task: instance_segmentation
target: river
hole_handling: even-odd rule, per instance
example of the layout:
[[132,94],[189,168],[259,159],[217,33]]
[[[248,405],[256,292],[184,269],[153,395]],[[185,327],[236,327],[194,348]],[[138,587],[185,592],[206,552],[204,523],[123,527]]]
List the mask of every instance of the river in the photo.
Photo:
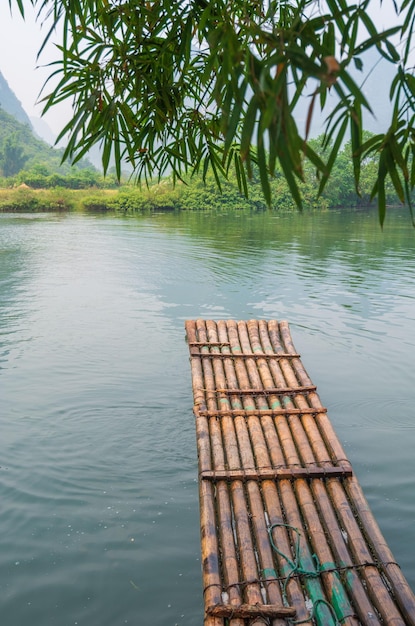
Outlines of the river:
[[184,328],[186,318],[288,319],[295,344],[346,451],[382,531],[413,589],[415,585],[415,451],[415,235],[406,210],[393,210],[382,233],[375,212],[335,211],[319,214],[238,213],[190,213],[126,216],[61,214],[0,214],[0,601],[2,621],[9,626],[119,626],[123,625],[194,626],[202,623],[197,464],[190,371]]

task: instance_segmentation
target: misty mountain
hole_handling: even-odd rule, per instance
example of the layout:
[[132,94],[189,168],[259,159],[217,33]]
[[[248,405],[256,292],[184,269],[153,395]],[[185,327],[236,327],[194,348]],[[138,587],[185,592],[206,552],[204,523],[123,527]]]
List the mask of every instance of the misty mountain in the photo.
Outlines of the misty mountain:
[[0,169],[5,170],[5,165],[1,160],[7,159],[5,149],[21,155],[20,159],[21,163],[16,172],[23,167],[27,169],[33,168],[50,173],[55,172],[65,174],[70,172],[72,168],[80,169],[93,167],[89,161],[82,159],[76,166],[72,166],[68,163],[61,164],[63,149],[51,147],[55,140],[52,132],[45,121],[41,119],[34,119],[33,124],[0,71]]
[[35,117],[30,117],[31,124],[37,136],[48,143],[50,145],[54,145],[56,139],[55,135],[47,123],[43,118]]
[[25,158],[24,165],[24,169],[33,169],[40,170],[51,173],[56,172],[67,174],[74,168],[78,170],[92,167],[89,161],[82,160],[74,166],[67,162],[61,163],[63,153],[63,149],[55,149],[44,141],[36,136],[30,125],[22,123],[0,107],[0,162],[5,145],[9,142],[23,153]]
[[[28,116],[1,73],[0,74],[0,174],[8,176],[18,173],[22,168],[50,173],[69,174],[73,167],[77,170],[87,168],[94,168],[89,161],[83,159],[74,167],[69,163],[62,163],[63,148],[55,149],[39,136],[47,134],[47,125],[41,119],[36,132]],[[49,134],[50,140],[54,141],[52,133]],[[11,166],[11,158],[15,162]]]
[[32,129],[32,125],[30,119],[24,110],[22,105],[13,92],[1,72],[0,73],[0,108],[8,113],[21,123],[27,125]]

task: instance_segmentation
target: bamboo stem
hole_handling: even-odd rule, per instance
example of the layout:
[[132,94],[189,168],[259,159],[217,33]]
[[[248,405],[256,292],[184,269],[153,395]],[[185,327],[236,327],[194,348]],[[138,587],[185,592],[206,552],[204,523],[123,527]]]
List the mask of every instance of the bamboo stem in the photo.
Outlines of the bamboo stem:
[[[218,541],[215,523],[214,490],[213,486],[205,481],[199,481],[200,522],[201,528],[201,545],[203,568],[204,599],[206,605],[214,605],[221,602],[221,580],[219,570]],[[200,418],[197,424],[197,440],[199,456],[199,470],[204,471],[211,469],[211,454],[208,433],[210,424],[206,418]],[[192,359],[191,365],[193,386],[193,391],[195,402],[201,398],[199,389],[203,386],[203,374],[200,362]],[[186,333],[190,340],[196,339],[196,324],[189,320],[186,324]],[[205,617],[205,626],[221,626],[222,619],[214,617]]]

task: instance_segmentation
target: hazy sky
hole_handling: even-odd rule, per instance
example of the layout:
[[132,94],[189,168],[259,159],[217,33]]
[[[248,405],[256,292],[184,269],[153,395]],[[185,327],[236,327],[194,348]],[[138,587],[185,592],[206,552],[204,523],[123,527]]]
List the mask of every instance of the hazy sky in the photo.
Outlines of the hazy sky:
[[[35,104],[39,93],[45,80],[49,74],[47,68],[36,69],[37,63],[37,53],[43,39],[39,24],[35,22],[34,15],[30,10],[29,5],[27,9],[28,13],[25,22],[15,7],[12,17],[6,0],[0,0],[0,70],[17,97],[21,102],[28,115],[40,117],[41,111],[41,106]],[[58,131],[61,126],[62,118],[56,113],[47,117],[48,123],[54,132]],[[44,64],[52,60],[54,50],[50,50],[39,62]]]
[[[45,80],[49,74],[49,70],[43,66],[36,69],[36,65],[44,65],[54,59],[58,53],[54,51],[52,47],[37,61],[37,52],[43,39],[40,24],[36,22],[28,4],[26,20],[24,22],[15,6],[11,17],[7,0],[0,0],[0,70],[25,109],[29,116],[40,117],[41,106],[35,104],[40,91]],[[396,21],[392,0],[383,0],[381,10],[379,0],[373,0],[373,14],[380,29],[391,27]],[[45,118],[52,130],[56,133],[61,129],[65,118],[70,115],[70,110],[67,106],[60,109],[49,112]]]

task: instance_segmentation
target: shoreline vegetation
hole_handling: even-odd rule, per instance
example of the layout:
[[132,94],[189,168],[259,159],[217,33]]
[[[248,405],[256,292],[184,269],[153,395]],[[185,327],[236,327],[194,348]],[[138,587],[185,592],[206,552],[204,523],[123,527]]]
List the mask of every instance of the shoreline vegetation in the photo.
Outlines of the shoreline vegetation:
[[[105,177],[98,171],[87,167],[81,169],[69,168],[62,172],[55,172],[38,162],[10,177],[0,177],[0,212],[16,212],[67,211],[131,213],[158,211],[195,210],[265,210],[269,208],[264,198],[258,169],[254,167],[252,179],[247,182],[247,198],[239,189],[237,174],[234,170],[228,170],[228,179],[219,179],[217,172],[196,173],[184,181],[178,180],[174,181],[172,176],[144,185],[137,185],[126,177],[119,182],[113,171]],[[318,211],[344,207],[370,208],[377,205],[372,195],[379,175],[375,159],[367,159],[361,167],[359,195],[355,188],[350,144],[346,144],[339,154],[329,180],[321,196],[317,197],[320,182],[311,163],[304,163],[305,179],[299,182],[304,211]],[[283,172],[278,168],[270,181],[271,209],[283,212],[293,212],[298,210]],[[389,206],[401,205],[391,182],[386,185],[386,201]],[[312,140],[315,150],[321,149],[322,138]]]
[[[239,192],[236,184],[227,181],[223,182],[221,191],[212,183],[192,180],[188,183],[176,182],[167,179],[158,183],[140,187],[133,184],[122,184],[116,187],[90,187],[82,189],[73,189],[60,186],[34,189],[23,183],[12,187],[0,187],[0,212],[101,212],[130,214],[142,212],[161,211],[196,210],[268,210],[258,185],[252,185],[247,198]],[[372,201],[369,195],[359,197],[356,192],[345,194],[343,198],[317,197],[316,191],[311,191],[304,195],[304,211],[322,211],[343,207],[370,208],[376,206],[376,202]],[[283,184],[273,193],[273,201],[270,209],[282,212],[295,212],[299,210],[291,198],[287,185]],[[402,206],[392,192],[388,200],[388,206]]]

